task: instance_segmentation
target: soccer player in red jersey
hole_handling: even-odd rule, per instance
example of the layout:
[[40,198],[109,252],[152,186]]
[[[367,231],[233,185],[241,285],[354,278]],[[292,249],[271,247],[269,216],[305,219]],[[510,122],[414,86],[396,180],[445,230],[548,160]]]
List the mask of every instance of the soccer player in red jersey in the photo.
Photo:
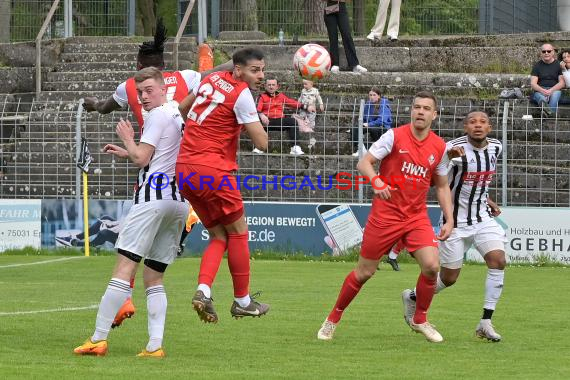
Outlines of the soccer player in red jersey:
[[191,202],[200,219],[209,232],[210,241],[202,257],[198,281],[198,288],[192,300],[193,307],[204,322],[216,322],[218,318],[211,299],[211,288],[220,265],[224,252],[228,250],[228,262],[234,289],[234,301],[230,309],[231,315],[237,318],[248,316],[260,316],[268,313],[269,305],[257,302],[249,296],[250,266],[249,262],[248,229],[245,219],[242,197],[233,173],[237,168],[236,157],[241,129],[247,132],[256,148],[266,151],[268,144],[268,137],[259,119],[250,89],[257,89],[264,77],[264,54],[256,48],[247,48],[235,52],[232,58],[234,65],[233,71],[219,71],[207,76],[184,104],[192,104],[189,113],[176,167],[178,183],[182,195]]
[[[162,71],[166,91],[166,99],[168,103],[178,106],[193,90],[207,74],[211,73],[213,70],[200,73],[193,70],[171,71],[164,71],[165,64],[163,55],[165,42],[167,38],[167,31],[161,19],[158,19],[153,41],[145,41],[140,47],[137,56],[137,71],[149,67],[155,67]],[[117,86],[115,93],[105,100],[100,101],[95,97],[85,97],[83,105],[84,109],[88,112],[96,111],[101,114],[106,114],[129,107],[138,123],[140,136],[142,133],[145,120],[148,114],[144,109],[137,93],[134,77],[131,77]],[[131,298],[135,280],[133,276],[131,280],[131,294],[119,311],[113,323],[113,328],[121,325],[124,320],[133,316],[136,310]],[[231,61],[218,66],[214,70],[230,70],[233,66]],[[178,250],[184,249],[183,243],[189,232],[186,228],[182,233]]]
[[[411,123],[388,131],[375,143],[356,166],[363,176],[369,178],[375,193],[370,214],[364,232],[359,260],[355,270],[346,277],[335,305],[318,332],[317,337],[322,340],[331,340],[344,311],[359,292],[364,283],[376,272],[378,264],[383,255],[387,254],[395,243],[401,239],[419,264],[421,269],[416,288],[416,312],[410,325],[413,330],[423,334],[430,342],[440,342],[444,339],[427,320],[427,313],[433,297],[439,268],[438,249],[438,240],[446,240],[453,228],[451,198],[447,178],[448,162],[445,142],[431,130],[431,125],[437,114],[437,100],[431,92],[419,92],[414,99],[411,114]],[[432,177],[438,200],[447,221],[436,238],[427,212],[426,199]],[[378,164],[381,175],[377,175],[376,164]]]

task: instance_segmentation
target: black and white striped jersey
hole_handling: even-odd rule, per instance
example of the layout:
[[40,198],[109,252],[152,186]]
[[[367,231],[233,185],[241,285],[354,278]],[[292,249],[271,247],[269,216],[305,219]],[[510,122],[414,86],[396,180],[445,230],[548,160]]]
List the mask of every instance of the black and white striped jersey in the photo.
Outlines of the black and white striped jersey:
[[173,200],[184,201],[178,189],[175,169],[184,123],[177,108],[168,104],[164,104],[151,110],[145,123],[140,142],[152,145],[155,149],[148,165],[139,171],[135,188],[134,199],[135,204],[157,200]]
[[467,136],[462,136],[447,143],[448,150],[454,147],[463,147],[465,155],[461,157],[461,163],[458,159],[454,160],[452,167],[448,174],[448,180],[452,197],[453,208],[454,226],[459,227],[480,223],[492,218],[491,210],[487,202],[489,185],[496,173],[497,160],[502,151],[502,145],[500,141],[492,138],[487,138],[488,144],[483,148],[476,148],[469,142]]

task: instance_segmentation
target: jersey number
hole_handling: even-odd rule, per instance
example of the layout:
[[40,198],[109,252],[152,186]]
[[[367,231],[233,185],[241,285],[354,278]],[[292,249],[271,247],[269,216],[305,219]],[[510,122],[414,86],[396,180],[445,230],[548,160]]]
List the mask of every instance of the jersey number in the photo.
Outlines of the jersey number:
[[[218,91],[214,90],[213,86],[209,83],[205,83],[199,88],[197,97],[194,102],[189,112],[188,117],[193,120],[200,125],[205,119],[217,106],[225,101],[225,95]],[[199,116],[194,110],[199,105],[205,102],[211,95],[210,104],[203,110]]]

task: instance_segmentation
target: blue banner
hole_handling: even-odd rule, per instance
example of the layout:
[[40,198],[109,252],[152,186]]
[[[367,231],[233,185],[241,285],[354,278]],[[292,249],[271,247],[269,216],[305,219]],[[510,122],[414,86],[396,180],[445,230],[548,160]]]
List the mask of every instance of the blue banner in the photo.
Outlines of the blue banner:
[[[321,204],[297,203],[281,203],[249,202],[244,204],[249,231],[250,250],[271,251],[282,253],[298,253],[317,256],[323,253],[333,253],[334,245],[316,208]],[[42,247],[69,246],[83,247],[84,238],[81,203],[73,200],[54,200],[42,200]],[[130,201],[89,200],[89,238],[92,246],[113,249],[121,224],[131,205]],[[200,255],[208,244],[209,236],[201,223],[197,223],[185,241],[185,255]],[[365,227],[371,204],[349,204],[350,209],[361,227]],[[440,213],[439,207],[429,207],[428,211],[433,227],[437,225]]]

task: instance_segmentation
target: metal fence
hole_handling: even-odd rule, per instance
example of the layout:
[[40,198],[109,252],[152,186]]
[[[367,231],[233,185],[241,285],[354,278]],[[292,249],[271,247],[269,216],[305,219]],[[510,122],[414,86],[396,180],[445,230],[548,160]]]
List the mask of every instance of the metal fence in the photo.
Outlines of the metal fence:
[[[491,188],[491,196],[503,205],[570,207],[570,114],[564,109],[554,119],[543,119],[539,109],[525,101],[517,101],[506,106],[500,101],[472,101],[448,99],[440,104],[440,115],[433,129],[447,140],[462,136],[462,118],[473,108],[488,110],[493,121],[494,129],[492,136],[506,142],[504,154],[499,161],[497,176]],[[370,186],[366,186],[362,192],[355,188],[320,190],[317,185],[319,176],[323,187],[337,183],[336,175],[342,171],[356,176],[357,157],[351,156],[355,149],[350,133],[358,119],[361,99],[341,98],[325,99],[325,111],[318,114],[314,133],[297,133],[296,141],[289,141],[287,131],[270,131],[270,151],[263,154],[252,153],[252,143],[245,137],[240,141],[239,176],[254,175],[260,178],[257,182],[260,188],[253,190],[241,189],[245,200],[311,202],[369,202],[371,198]],[[1,155],[0,198],[74,198],[78,196],[75,160],[77,144],[76,122],[78,103],[46,102],[20,103],[7,98],[0,103],[0,143]],[[114,131],[118,117],[131,117],[127,112],[116,112],[110,115],[83,114],[80,118],[80,134],[87,137],[94,160],[89,177],[89,193],[93,199],[126,199],[132,195],[132,187],[137,168],[100,152],[105,143],[119,143]],[[391,106],[395,126],[409,122],[410,99],[395,99]],[[295,189],[288,190],[270,183],[263,188],[262,177],[280,183],[284,176],[295,176]],[[298,156],[289,154],[293,144],[299,145],[305,154]],[[315,188],[300,185],[308,177]],[[364,144],[371,144],[366,134]],[[431,194],[430,203],[436,202]]]
[[[72,22],[73,36],[120,36],[129,34],[129,21],[132,11],[132,0],[77,0],[69,1],[61,1],[44,38],[65,38],[65,24],[64,11],[66,7],[70,7],[72,16]],[[10,32],[8,36],[0,37],[0,42],[13,42],[34,40],[53,2],[49,0],[16,0],[12,1],[6,1],[3,10],[3,19],[6,23],[1,27]]]
[[[400,30],[401,35],[489,34],[554,31],[559,30],[557,18],[557,2],[552,0],[407,0],[401,3]],[[323,20],[323,10],[325,3],[321,1],[287,0],[203,0],[208,9],[209,33],[217,38],[219,31],[242,31],[259,30],[273,37],[277,36],[280,29],[284,31],[287,37],[300,36],[326,36],[326,30]],[[346,4],[355,36],[367,35],[375,22],[379,0],[355,0]],[[197,19],[194,15],[187,33],[197,33]],[[178,20],[180,20],[188,0],[180,0]]]
[[[402,2],[400,22],[400,34],[420,35],[469,34],[487,34],[548,31],[559,30],[556,17],[558,10],[556,0],[436,0],[428,2],[423,0],[407,0]],[[323,20],[323,1],[286,0],[200,0],[207,8],[208,33],[216,37],[223,31],[259,30],[275,38],[281,28],[288,38],[295,36],[326,36],[326,30]],[[61,3],[45,38],[59,38],[65,36],[64,7],[71,8],[73,36],[105,36],[134,34],[135,10],[135,0],[66,0]],[[0,42],[34,40],[52,2],[48,0],[13,0],[0,3],[0,20],[3,26],[0,36]],[[357,0],[347,4],[355,36],[365,36],[374,24],[379,0]],[[189,0],[178,0],[176,15],[164,14],[165,19],[176,17],[179,23]],[[185,33],[198,34],[198,12],[194,10]]]

